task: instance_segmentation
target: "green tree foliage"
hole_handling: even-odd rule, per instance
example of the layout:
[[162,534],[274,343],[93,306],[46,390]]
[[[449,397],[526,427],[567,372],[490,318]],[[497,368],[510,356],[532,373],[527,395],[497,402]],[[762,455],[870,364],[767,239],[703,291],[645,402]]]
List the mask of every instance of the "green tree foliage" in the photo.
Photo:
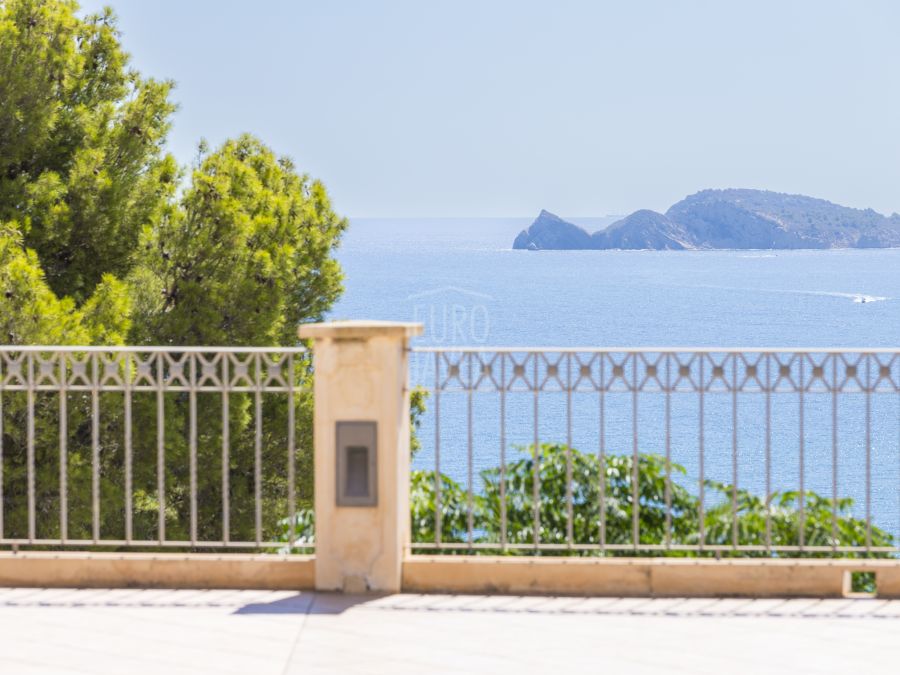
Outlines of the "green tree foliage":
[[[164,147],[175,105],[170,98],[173,83],[145,78],[129,66],[111,10],[80,18],[73,0],[0,0],[0,334],[6,344],[279,346],[295,344],[297,322],[320,319],[341,292],[341,272],[332,254],[347,223],[334,212],[325,188],[248,134],[207,152],[190,172],[180,168]],[[230,475],[232,538],[253,539],[253,396],[233,394],[229,430],[233,448],[228,467],[221,467],[221,400],[205,395],[198,399],[199,536],[219,537],[222,471]],[[68,394],[69,538],[90,538],[91,466],[91,401],[75,392]],[[39,536],[58,537],[59,398],[41,393],[35,401],[35,457]],[[101,395],[100,463],[101,535],[122,535],[124,494],[122,396]],[[166,393],[165,465],[167,530],[171,538],[185,538],[188,516],[187,396]],[[134,395],[134,408],[134,472],[135,537],[154,539],[157,525],[155,406],[152,396]],[[26,404],[24,394],[3,393],[4,502],[6,535],[25,536]],[[263,404],[264,429],[263,486],[266,537],[278,526],[268,515],[284,511],[288,400],[267,396]],[[295,398],[301,504],[311,498],[311,401],[306,394]],[[309,378],[309,362],[298,358],[293,365],[296,378]]]
[[58,298],[47,282],[40,262],[35,252],[24,247],[21,232],[8,225],[0,230],[0,335],[9,344],[91,344],[96,339],[109,344],[117,344],[124,340],[130,326],[128,309],[130,305],[126,285],[109,274],[103,276],[88,301],[79,306],[69,297]]
[[[708,480],[701,539],[699,498],[683,487],[677,477],[685,475],[684,467],[671,463],[667,474],[665,457],[640,453],[637,464],[639,540],[641,544],[705,545],[731,547],[735,524],[740,545],[765,546],[767,533],[773,546],[799,546],[801,529],[805,546],[866,546],[866,522],[851,515],[852,500],[844,498],[836,502],[807,490],[801,514],[798,492],[775,492],[768,501],[743,490],[736,490],[736,510],[732,515],[732,486]],[[602,485],[606,544],[633,545],[634,467],[632,455],[606,455],[602,467],[598,457],[561,444],[541,444],[539,453],[538,516],[540,543],[565,545],[568,541],[568,484],[572,500],[572,541],[577,544],[600,543]],[[504,495],[501,501],[501,472],[497,467],[480,472],[481,483],[470,491],[447,476],[441,476],[441,541],[463,543],[469,542],[468,513],[473,513],[472,541],[481,544],[500,544],[501,503],[505,505],[507,522],[506,541],[511,544],[535,543],[535,508],[534,493],[535,455],[533,446],[520,449],[520,457],[508,463],[504,472]],[[437,508],[434,471],[412,472],[412,541],[434,543]],[[893,539],[888,532],[872,527],[872,546],[891,546]],[[772,555],[762,551],[739,555]]]
[[[538,461],[538,535],[543,543],[566,544],[568,531],[567,472],[571,470],[572,539],[579,542],[600,542],[601,504],[601,484],[605,506],[606,544],[623,544],[632,542],[633,504],[633,461],[631,456],[612,455],[605,458],[602,481],[599,457],[575,451],[567,452],[566,446],[543,444]],[[522,450],[524,456],[511,462],[504,473],[504,489],[508,524],[507,539],[510,543],[526,544],[535,542],[534,516],[535,512],[534,492],[535,458],[532,448]],[[640,538],[642,543],[659,543],[665,540],[666,522],[666,487],[664,458],[653,455],[640,455],[638,459],[638,483]],[[673,482],[671,488],[673,536],[676,541],[686,539],[696,514],[696,504],[686,489]],[[487,522],[501,520],[501,471],[496,467],[481,473]],[[685,473],[682,467],[673,465],[675,473]]]
[[410,449],[411,457],[415,457],[417,453],[421,450],[421,441],[419,437],[419,432],[426,410],[426,403],[428,392],[422,387],[417,386],[412,389],[410,393]]
[[341,292],[339,267],[330,256],[346,223],[334,213],[323,184],[296,173],[290,160],[278,157],[259,141],[245,134],[204,158],[193,174],[191,183],[178,208],[169,208],[156,226],[145,227],[134,284],[136,293],[141,293],[138,314],[142,341],[170,344],[218,344],[267,345],[290,344],[296,341],[296,324],[302,320],[319,319]]
[[111,273],[121,278],[128,272],[142,227],[154,219],[175,191],[178,168],[172,158],[164,154],[162,148],[175,106],[168,98],[173,83],[145,79],[128,67],[128,57],[119,44],[114,17],[110,10],[82,20],[75,16],[76,3],[63,0],[7,0],[0,4],[0,221],[15,221],[29,247],[37,252],[49,287],[59,296],[69,296],[81,304],[91,295],[104,274]]

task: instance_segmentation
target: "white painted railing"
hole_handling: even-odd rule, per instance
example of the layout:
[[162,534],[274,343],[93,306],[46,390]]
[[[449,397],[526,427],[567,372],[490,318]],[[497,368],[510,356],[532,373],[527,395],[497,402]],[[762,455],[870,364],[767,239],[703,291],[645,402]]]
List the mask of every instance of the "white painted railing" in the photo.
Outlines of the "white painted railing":
[[413,485],[435,505],[417,514],[412,550],[659,553],[667,551],[751,555],[893,555],[900,549],[900,353],[894,349],[712,349],[678,348],[616,349],[514,348],[416,348],[411,353],[411,380],[429,391],[420,433],[422,448],[414,463]]
[[[896,555],[900,531],[900,355],[896,350],[459,348],[410,351],[411,381],[430,390],[413,477],[420,488],[429,482],[434,504],[429,527],[413,524],[412,550],[735,553],[745,555]],[[202,550],[312,551],[312,517],[302,528],[293,523],[298,513],[312,514],[311,357],[303,348],[0,347],[0,547],[175,548]],[[658,471],[657,491],[644,472]],[[555,460],[563,474],[547,478]],[[559,494],[547,491],[551,480],[558,480]],[[761,520],[755,530],[746,529],[753,517]]]
[[287,520],[302,505],[311,506],[311,475],[298,481],[298,462],[311,474],[311,439],[297,415],[311,394],[308,356],[303,348],[112,347],[0,347],[0,547],[106,547],[224,549],[312,548],[309,541],[297,542]]

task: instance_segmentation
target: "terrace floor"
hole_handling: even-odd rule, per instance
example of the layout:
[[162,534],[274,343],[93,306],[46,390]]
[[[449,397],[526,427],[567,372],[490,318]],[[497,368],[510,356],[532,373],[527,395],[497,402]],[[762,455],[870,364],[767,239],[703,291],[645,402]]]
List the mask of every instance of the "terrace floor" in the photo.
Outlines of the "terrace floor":
[[869,599],[825,600],[776,600],[645,599],[411,595],[359,597],[312,593],[249,591],[0,589],[0,673],[170,673],[500,673],[591,672],[630,673],[813,673],[836,672],[897,673],[900,656],[900,601]]

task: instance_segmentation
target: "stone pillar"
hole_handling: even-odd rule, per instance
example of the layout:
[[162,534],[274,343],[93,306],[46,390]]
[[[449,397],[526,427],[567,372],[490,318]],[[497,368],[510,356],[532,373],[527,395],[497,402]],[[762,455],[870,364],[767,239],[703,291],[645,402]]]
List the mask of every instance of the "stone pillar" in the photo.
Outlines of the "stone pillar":
[[[410,529],[409,488],[410,434],[409,423],[408,340],[422,333],[422,324],[364,321],[342,321],[300,326],[299,336],[313,339],[315,377],[314,448],[315,526],[316,538],[315,585],[318,590],[398,592],[401,586],[402,559],[409,545]],[[338,505],[337,426],[343,422],[374,422],[376,443],[374,469],[375,505]]]

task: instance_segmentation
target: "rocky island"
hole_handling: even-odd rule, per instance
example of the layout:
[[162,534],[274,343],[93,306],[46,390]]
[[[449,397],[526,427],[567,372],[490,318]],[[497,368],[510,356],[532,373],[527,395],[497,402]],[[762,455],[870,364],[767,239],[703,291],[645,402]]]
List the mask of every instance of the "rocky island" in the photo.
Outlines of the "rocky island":
[[900,247],[900,215],[885,216],[870,209],[854,209],[811,197],[748,189],[727,189],[723,190],[705,190],[689,196],[669,208],[664,214],[649,210],[639,210],[593,234],[544,210],[527,230],[523,230],[515,239],[513,249],[541,250],[630,249],[681,250],[724,249],[804,249]]

